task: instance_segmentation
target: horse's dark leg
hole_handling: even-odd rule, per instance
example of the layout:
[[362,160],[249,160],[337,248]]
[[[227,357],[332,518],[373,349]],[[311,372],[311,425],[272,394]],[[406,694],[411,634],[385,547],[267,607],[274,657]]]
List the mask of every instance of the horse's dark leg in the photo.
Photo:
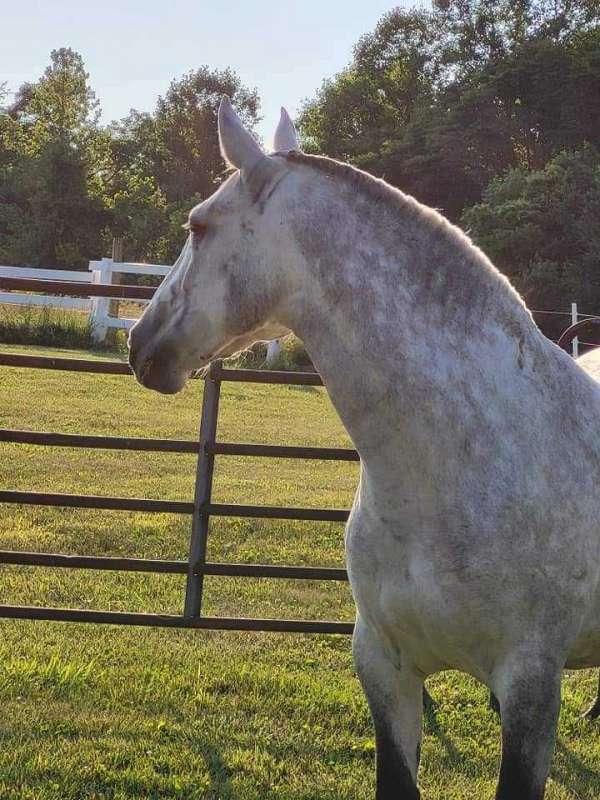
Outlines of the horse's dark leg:
[[432,712],[435,711],[436,705],[435,701],[424,686],[423,689],[423,707],[424,711]]
[[589,720],[593,720],[600,717],[600,675],[599,678],[599,684],[596,698],[594,702],[590,708],[585,712],[584,717]]
[[512,667],[506,667],[501,675],[497,676],[497,695],[500,703],[502,726],[502,758],[496,800],[542,800],[553,752],[560,702],[560,687],[561,669],[555,664],[543,659],[521,659],[512,659]]
[[500,714],[500,705],[498,700],[494,693],[490,692],[489,696],[488,707],[497,714]]
[[377,637],[359,617],[357,621],[353,642],[354,657],[358,675],[368,700],[375,728],[377,767],[377,787],[376,800],[419,800],[420,796],[416,783],[421,741],[423,694],[423,678],[406,663],[400,667],[391,660],[380,644]]

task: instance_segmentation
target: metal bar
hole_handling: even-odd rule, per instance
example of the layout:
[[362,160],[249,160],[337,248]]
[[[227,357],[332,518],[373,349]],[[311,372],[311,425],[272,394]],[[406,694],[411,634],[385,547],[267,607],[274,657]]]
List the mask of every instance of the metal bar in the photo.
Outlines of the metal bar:
[[[133,572],[177,574],[186,575],[189,571],[189,563],[185,561],[175,561],[112,557],[87,556],[0,550],[0,564],[11,565],[79,569],[107,570]],[[269,578],[348,581],[346,570],[341,568],[276,565],[224,563],[209,562],[202,565],[194,565],[194,574],[229,577]]]
[[[0,352],[0,365],[21,367],[51,369],[122,375],[133,375],[128,363],[115,361],[35,356],[13,353]],[[308,385],[319,386],[323,385],[321,377],[316,373],[287,372],[281,371],[238,369],[239,370],[227,369],[217,366],[219,362],[213,362],[210,369],[215,377],[232,382],[245,382],[280,385]]]
[[102,297],[136,299],[151,299],[156,291],[156,287],[91,283],[49,280],[30,278],[20,278],[0,277],[0,289],[16,290],[38,292],[49,295],[61,295],[79,297]]
[[219,403],[221,387],[220,380],[220,362],[216,361],[209,369],[205,377],[199,437],[199,454],[197,464],[194,501],[194,510],[189,550],[189,567],[184,604],[184,614],[187,618],[198,617],[201,612],[203,585],[203,574],[194,571],[195,565],[205,566],[210,512],[208,507],[211,501],[214,466],[214,455],[207,449],[215,443],[217,427]]
[[0,365],[7,366],[61,370],[131,376],[132,372],[128,364],[123,362],[103,360],[80,359],[25,355],[25,354],[0,352]]
[[353,449],[314,447],[267,445],[257,444],[216,442],[207,446],[209,452],[214,455],[233,455],[259,457],[266,457],[333,460],[355,462],[360,460],[358,453]]
[[[176,440],[133,437],[115,437],[16,430],[0,428],[0,441],[47,446],[81,447],[157,452],[170,452],[194,454],[199,452],[199,442],[192,440]],[[254,457],[266,457],[334,460],[356,462],[360,460],[357,452],[351,449],[250,444],[242,443],[222,443],[207,444],[207,452],[212,455],[236,455]]]
[[152,573],[186,574],[188,569],[188,561],[174,561],[111,557],[84,556],[14,551],[0,551],[0,564],[31,566],[105,570]]
[[[133,375],[128,363],[115,361],[50,357],[46,356],[35,356],[13,353],[0,352],[0,365],[8,366],[63,370],[122,375]],[[267,384],[309,385],[322,386],[322,381],[318,373],[308,373],[242,369],[236,370],[222,368],[214,361],[210,368],[216,379],[217,373],[220,379],[235,382],[249,382]]]
[[244,382],[274,384],[301,385],[323,386],[323,382],[319,374],[312,372],[301,372],[265,370],[237,369],[221,368],[219,374],[220,380],[232,382]]
[[194,509],[198,509],[197,517],[222,516],[241,517],[346,522],[350,511],[338,509],[323,509],[261,506],[234,504],[210,503],[198,504],[182,501],[170,501],[141,498],[108,497],[102,496],[55,493],[47,493],[12,490],[0,490],[0,503],[16,503],[20,504],[136,511],[146,511],[164,513],[194,514]]
[[241,618],[185,616],[90,610],[85,609],[51,608],[44,607],[0,605],[0,617],[15,619],[20,619],[109,624],[156,627],[275,632],[317,633],[328,634],[352,634],[354,627],[353,623],[326,621]]
[[204,575],[232,577],[273,578],[291,579],[348,581],[347,570],[339,568],[283,566],[275,565],[225,564],[209,562],[202,568],[198,567],[198,571],[202,571]]
[[54,493],[29,492],[10,490],[0,490],[0,503],[16,503],[28,505],[59,506],[66,507],[89,508],[112,510],[143,511],[162,513],[194,514],[194,504],[189,502],[160,500],[141,498],[108,497],[100,496]]
[[590,317],[592,318],[585,319],[570,326],[564,330],[557,342],[557,345],[568,352],[572,341],[579,335],[585,336],[590,333],[596,332],[600,326],[600,318],[596,317]]
[[206,513],[216,516],[226,516],[252,518],[264,518],[343,522],[347,521],[350,511],[338,509],[323,509],[261,506],[215,503],[210,503],[205,506]]
[[125,437],[116,437],[40,432],[5,429],[0,429],[0,441],[35,445],[69,447],[78,447],[156,452],[199,453],[199,442],[191,440],[177,440]]

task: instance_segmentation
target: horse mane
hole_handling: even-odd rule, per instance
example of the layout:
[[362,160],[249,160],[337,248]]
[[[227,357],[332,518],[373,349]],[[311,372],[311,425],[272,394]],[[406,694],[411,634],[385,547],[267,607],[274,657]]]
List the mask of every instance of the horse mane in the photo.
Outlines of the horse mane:
[[360,189],[373,200],[378,201],[394,199],[403,201],[403,206],[408,202],[413,201],[416,205],[418,201],[382,180],[354,166],[329,157],[304,153],[296,151],[283,152],[276,155],[282,155],[288,162],[303,164],[329,176],[339,178],[350,185]]
[[488,269],[496,273],[497,270],[485,255],[460,228],[453,224],[439,211],[423,204],[411,195],[375,176],[354,166],[329,157],[304,153],[297,151],[290,151],[275,154],[285,158],[288,162],[305,165],[331,177],[337,178],[362,194],[375,203],[380,203],[411,217],[426,220],[432,234],[452,241],[461,247],[464,255],[476,260],[483,261]]
[[305,165],[325,175],[338,179],[375,203],[387,206],[390,210],[400,212],[406,217],[421,221],[427,225],[434,240],[443,241],[456,248],[462,256],[464,264],[472,269],[472,275],[478,275],[481,281],[486,274],[491,281],[497,295],[503,296],[508,304],[508,315],[526,312],[526,320],[535,324],[521,296],[506,277],[494,265],[486,255],[470,238],[464,231],[448,220],[437,210],[420,203],[416,198],[389,184],[384,179],[378,178],[354,166],[325,156],[309,154],[293,150],[274,154],[284,158],[291,164]]

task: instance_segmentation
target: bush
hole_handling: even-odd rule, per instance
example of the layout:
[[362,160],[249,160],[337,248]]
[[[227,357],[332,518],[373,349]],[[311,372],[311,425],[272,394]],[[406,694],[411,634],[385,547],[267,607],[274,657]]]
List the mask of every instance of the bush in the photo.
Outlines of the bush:
[[[282,347],[278,358],[270,365],[269,369],[289,371],[310,371],[314,369],[310,358],[301,340],[297,338],[293,333],[282,339]],[[267,351],[267,342],[258,342],[249,349],[238,354],[230,359],[229,363],[237,368],[259,369],[266,368],[265,363]]]

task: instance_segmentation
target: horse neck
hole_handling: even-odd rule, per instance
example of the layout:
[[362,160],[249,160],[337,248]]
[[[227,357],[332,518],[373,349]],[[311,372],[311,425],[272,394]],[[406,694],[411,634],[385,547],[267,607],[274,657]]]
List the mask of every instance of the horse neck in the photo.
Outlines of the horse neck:
[[401,440],[406,448],[418,449],[422,460],[439,461],[439,447],[457,425],[464,438],[468,413],[480,424],[482,414],[500,400],[498,383],[538,361],[542,338],[518,295],[465,236],[435,212],[392,190],[387,203],[360,194],[354,186],[340,186],[331,180],[310,195],[317,198],[317,207],[295,213],[293,231],[302,265],[301,300],[289,312],[288,325],[303,339],[335,406],[364,460],[378,457]]

